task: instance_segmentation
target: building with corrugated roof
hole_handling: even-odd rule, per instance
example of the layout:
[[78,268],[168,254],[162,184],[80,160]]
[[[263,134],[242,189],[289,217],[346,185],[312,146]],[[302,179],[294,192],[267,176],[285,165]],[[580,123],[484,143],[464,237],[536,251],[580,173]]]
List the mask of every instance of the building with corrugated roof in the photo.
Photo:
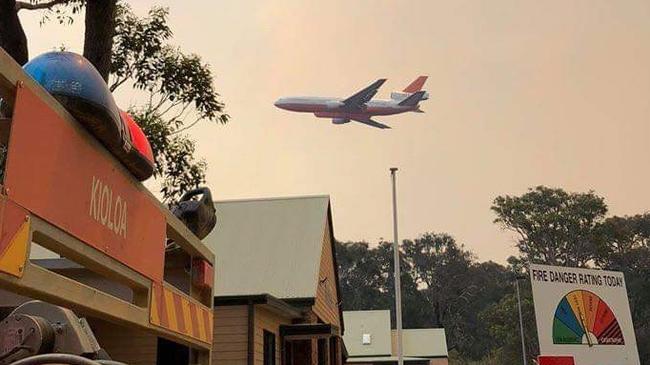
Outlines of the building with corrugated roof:
[[329,195],[300,197],[221,201],[215,203],[219,223],[213,232],[203,240],[215,253],[214,336],[212,363],[216,365],[309,365],[341,365],[344,361],[343,329],[330,202]]
[[[381,365],[397,363],[396,344],[396,331],[391,329],[390,310],[371,310],[369,311],[343,311],[343,317],[346,324],[346,331],[343,337],[348,354],[347,364],[360,365]],[[448,365],[448,354],[444,328],[428,328],[426,329],[403,329],[403,349],[404,363],[410,365]]]

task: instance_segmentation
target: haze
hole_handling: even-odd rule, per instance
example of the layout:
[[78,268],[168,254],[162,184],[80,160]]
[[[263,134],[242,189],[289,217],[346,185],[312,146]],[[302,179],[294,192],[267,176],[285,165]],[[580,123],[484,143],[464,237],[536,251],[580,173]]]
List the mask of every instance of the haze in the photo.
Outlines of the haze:
[[[129,1],[140,16],[154,4],[170,7],[173,43],[202,56],[211,66],[232,121],[225,126],[203,124],[190,132],[198,142],[200,155],[209,162],[208,183],[217,199],[298,195],[327,193],[332,197],[335,233],[338,240],[376,240],[392,237],[389,167],[398,166],[400,238],[409,238],[428,231],[449,232],[484,260],[502,261],[515,252],[513,236],[492,223],[491,202],[499,194],[519,194],[540,183],[575,191],[594,190],[605,197],[612,214],[634,214],[646,211],[649,202],[650,68],[650,4],[646,1],[405,1],[208,1]],[[348,96],[380,77],[389,78],[377,97],[387,97],[390,90],[400,90],[418,75],[428,75],[429,100],[421,104],[426,114],[408,114],[380,118],[394,129],[379,130],[355,123],[335,127],[330,121],[276,109],[272,102],[280,96],[301,95]],[[62,44],[72,51],[82,51],[83,17],[69,27],[52,23],[39,27],[40,15],[21,13],[29,40],[31,57]],[[121,91],[117,101],[126,106],[137,101],[138,95]]]

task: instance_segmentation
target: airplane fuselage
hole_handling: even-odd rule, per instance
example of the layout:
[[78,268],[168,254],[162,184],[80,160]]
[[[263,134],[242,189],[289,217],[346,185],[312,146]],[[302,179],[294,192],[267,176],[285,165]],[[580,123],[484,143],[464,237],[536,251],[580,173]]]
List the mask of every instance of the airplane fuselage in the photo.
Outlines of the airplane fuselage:
[[334,124],[344,124],[353,121],[365,124],[379,129],[389,129],[389,126],[372,119],[371,117],[397,114],[411,111],[416,112],[422,112],[419,107],[419,102],[428,98],[427,92],[420,89],[424,83],[426,76],[420,76],[402,92],[392,93],[390,100],[372,99],[386,79],[379,79],[370,85],[345,99],[332,97],[286,97],[278,99],[274,104],[278,108],[290,111],[307,113],[311,113],[320,118],[331,118]]
[[327,118],[350,118],[367,117],[379,115],[391,115],[416,110],[418,106],[400,106],[393,100],[370,100],[362,109],[356,110],[351,110],[345,106],[341,98],[319,97],[288,97],[281,98],[274,104],[279,108],[291,111],[298,112],[313,113],[316,117]]

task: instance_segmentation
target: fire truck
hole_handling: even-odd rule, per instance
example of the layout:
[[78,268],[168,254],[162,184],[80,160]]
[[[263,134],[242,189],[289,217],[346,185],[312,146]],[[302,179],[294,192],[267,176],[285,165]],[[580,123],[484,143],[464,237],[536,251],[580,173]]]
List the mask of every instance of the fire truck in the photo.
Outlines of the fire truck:
[[[40,364],[113,365],[117,363],[148,364],[209,364],[213,324],[212,298],[214,254],[188,228],[139,181],[51,95],[30,77],[4,50],[0,49],[0,151],[2,156],[0,190],[0,364]],[[50,258],[39,258],[38,252],[47,252]]]

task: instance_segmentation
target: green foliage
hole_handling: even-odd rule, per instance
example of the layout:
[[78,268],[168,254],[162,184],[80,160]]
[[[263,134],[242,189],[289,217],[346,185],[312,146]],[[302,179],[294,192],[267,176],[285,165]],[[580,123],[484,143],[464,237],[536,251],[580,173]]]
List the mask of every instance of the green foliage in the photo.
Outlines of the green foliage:
[[514,364],[518,364],[521,362],[512,353],[508,353],[502,348],[497,348],[488,352],[484,357],[479,360],[472,360],[465,357],[456,350],[449,351],[449,365],[495,365]]
[[[476,315],[489,301],[488,297],[491,293],[485,290],[487,288],[494,289],[497,294],[503,290],[492,285],[503,282],[504,268],[499,265],[490,266],[490,263],[480,264],[476,263],[473,255],[448,234],[427,233],[414,240],[405,240],[402,246],[408,270],[415,281],[429,310],[427,326],[444,327],[447,331],[448,341],[461,352],[471,357],[480,356],[478,348],[484,346],[482,338],[486,331],[480,325]],[[487,275],[495,280],[485,280]]]
[[[430,306],[428,306],[423,294],[418,288],[416,280],[409,272],[409,264],[408,259],[402,250],[400,255],[402,306],[402,310],[403,326],[407,328],[432,327],[435,324],[431,321],[416,320],[419,318],[433,318],[430,314],[431,310]],[[380,263],[380,267],[385,279],[384,300],[390,303],[390,306],[385,306],[377,309],[391,308],[391,315],[392,323],[396,323],[395,318],[395,301],[394,294],[395,290],[394,269],[394,254],[392,242],[380,242],[376,248],[375,253]]]
[[[160,7],[153,7],[145,17],[136,16],[126,2],[119,2],[115,14],[115,32],[99,32],[106,37],[100,40],[107,41],[113,35],[112,47],[87,47],[95,45],[97,33],[89,36],[88,30],[94,30],[113,25],[112,21],[108,23],[95,17],[86,17],[86,37],[92,37],[85,40],[84,55],[92,61],[105,78],[109,71],[105,60],[110,58],[110,90],[114,91],[129,82],[133,88],[148,94],[148,102],[143,105],[131,106],[130,110],[150,140],[156,161],[155,176],[160,182],[163,200],[173,202],[183,192],[204,183],[207,166],[204,160],[195,158],[196,143],[183,133],[201,121],[215,122],[225,124],[229,119],[214,87],[214,79],[210,68],[198,55],[185,53],[168,43],[172,35],[168,22],[168,10]],[[85,0],[28,0],[16,2],[15,11],[25,10],[42,11],[42,23],[55,19],[62,24],[70,24],[85,6],[104,3]],[[19,23],[12,31],[16,33],[13,41],[22,47],[15,46],[11,55],[22,64],[28,59],[26,40]]]
[[[472,254],[456,242],[454,238],[446,234],[427,233],[414,240],[405,240],[401,246],[402,289],[403,323],[405,328],[421,328],[442,327],[446,329],[448,345],[465,358],[477,360],[494,347],[495,342],[489,335],[489,329],[479,318],[479,314],[512,289],[508,282],[507,268],[493,262],[477,263]],[[390,309],[394,324],[394,300],[393,255],[391,242],[381,242],[372,248],[365,242],[337,244],[337,257],[344,310]]]
[[150,9],[147,17],[140,18],[133,14],[131,8],[127,5],[120,3],[117,8],[116,25],[116,33],[114,39],[111,61],[111,92],[128,80],[132,80],[135,86],[142,88],[152,83],[159,72],[160,58],[157,54],[165,47],[165,42],[172,36],[172,32],[167,23],[168,12],[166,8],[157,7]]
[[632,315],[634,321],[637,340],[637,345],[639,349],[642,363],[650,363],[650,213],[625,217],[608,217],[599,228],[601,239],[597,251],[595,262],[600,267],[612,270],[621,271],[625,274],[626,284]]
[[27,1],[17,1],[16,4],[18,10],[26,9],[27,10],[43,10],[40,24],[42,25],[52,20],[56,21],[60,24],[65,24],[69,25],[73,23],[75,15],[79,14],[86,4],[86,0],[29,0]]
[[224,104],[217,99],[219,95],[213,88],[214,80],[209,66],[203,63],[198,55],[184,53],[178,48],[165,43],[173,35],[167,24],[168,9],[153,7],[146,18],[139,18],[125,5],[119,5],[118,10],[111,69],[112,81],[110,88],[112,92],[128,80],[132,80],[134,87],[146,91],[150,96],[152,109],[164,115],[170,115],[169,120],[173,122],[183,121],[189,111],[195,112],[197,120],[217,121],[221,123],[227,123],[229,116],[223,112]]
[[459,330],[458,346],[470,359],[481,359],[495,347],[495,343],[498,339],[489,334],[489,324],[481,318],[481,314],[488,307],[513,291],[511,279],[512,277],[502,265],[489,261],[480,263],[475,262],[469,269],[467,281],[477,288],[471,301],[466,304],[464,309],[457,318],[459,322],[455,325]]
[[184,192],[205,182],[206,161],[194,157],[196,148],[195,143],[184,132],[201,121],[216,122],[223,124],[228,122],[229,116],[224,113],[224,106],[213,86],[214,79],[208,65],[203,63],[199,56],[185,54],[179,48],[166,44],[172,34],[167,22],[168,10],[160,7],[153,7],[145,18],[136,16],[127,5],[119,4],[117,13],[115,37],[113,44],[110,86],[112,92],[129,81],[134,88],[144,91],[150,97],[145,105],[131,107],[130,111],[149,139],[153,149],[156,165],[154,176],[161,180],[161,192],[164,200],[171,202],[178,198]]
[[461,246],[457,244],[454,238],[447,234],[441,234],[427,233],[414,240],[405,240],[402,245],[411,275],[419,286],[421,286],[426,298],[433,311],[435,325],[440,326],[444,324],[447,316],[454,316],[455,312],[464,309],[479,289],[470,282],[466,282],[472,263],[472,255]]
[[498,216],[495,222],[499,223],[505,228],[518,233],[520,239],[518,245],[521,257],[510,259],[522,272],[527,262],[566,266],[592,266],[603,269],[621,271],[625,274],[627,290],[642,364],[650,362],[650,213],[621,217],[606,217],[607,209],[604,199],[592,192],[584,193],[569,193],[561,189],[553,189],[540,186],[520,196],[497,197],[492,208]]
[[345,310],[349,310],[356,308],[371,310],[389,308],[391,304],[390,299],[386,292],[387,284],[387,272],[383,270],[375,250],[370,250],[367,242],[350,242],[344,243],[336,242],[337,261],[339,266],[338,274],[341,291],[341,296],[346,299],[342,302]]
[[154,176],[164,177],[161,183],[161,193],[166,200],[172,201],[183,193],[197,187],[205,182],[205,173],[207,165],[204,159],[195,159],[195,143],[183,135],[175,135],[179,124],[170,123],[146,106],[142,108],[130,108],[129,112],[145,132],[151,144],[154,157],[156,161]]
[[[488,330],[489,335],[496,340],[496,348],[500,349],[501,358],[508,361],[508,363],[520,363],[522,358],[521,349],[521,342],[518,311],[518,306],[516,293],[509,293],[496,303],[489,307],[480,314],[481,321],[489,325]],[[532,293],[529,282],[520,280],[522,310],[527,358],[529,363],[539,355],[539,346],[537,340],[537,333],[534,312]]]
[[[516,293],[513,282],[519,277],[527,354],[530,364],[539,352],[530,283],[526,279],[528,262],[569,266],[587,266],[624,272],[640,355],[642,363],[650,363],[650,213],[625,217],[606,217],[607,209],[604,199],[593,192],[575,193],[539,186],[522,195],[497,197],[492,208],[497,216],[495,222],[518,235],[519,255],[507,258],[508,267],[491,262],[480,262],[450,235],[443,233],[427,233],[414,240],[405,240],[401,246],[403,315],[406,328],[431,327],[441,326],[445,328],[450,352],[450,364],[465,365],[521,364],[521,347]],[[391,245],[385,242],[374,245],[348,242],[337,246],[344,310],[350,310],[394,308]]]
[[543,186],[539,186],[520,196],[501,196],[496,198],[492,207],[497,216],[495,222],[516,233],[519,239],[517,246],[523,257],[529,262],[563,266],[584,267],[594,258],[596,244],[598,240],[596,226],[604,219],[607,209],[603,199],[592,192],[584,193],[569,193],[561,189],[551,189]]
[[620,270],[640,271],[650,267],[650,256],[647,254],[650,249],[650,213],[626,217],[620,217],[616,216],[607,218],[599,227],[598,232],[600,235],[600,243],[597,247],[596,264],[601,267],[608,267]]

